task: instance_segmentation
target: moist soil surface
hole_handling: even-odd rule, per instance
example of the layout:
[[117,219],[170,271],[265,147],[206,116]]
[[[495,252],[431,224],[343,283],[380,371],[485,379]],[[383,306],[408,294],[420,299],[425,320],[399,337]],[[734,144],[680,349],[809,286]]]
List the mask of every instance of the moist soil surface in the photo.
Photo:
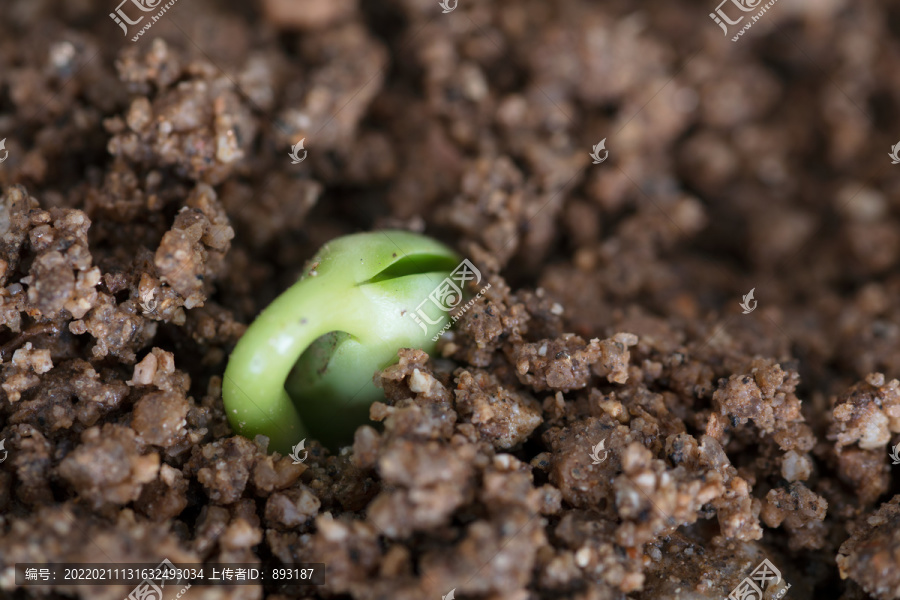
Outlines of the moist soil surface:
[[[0,457],[0,597],[118,600],[130,593],[128,585],[15,585],[15,563],[242,563],[266,566],[325,563],[323,585],[193,585],[182,599],[515,600],[722,599],[767,561],[779,574],[764,597],[855,600],[900,598],[900,469],[889,456],[900,441],[900,170],[888,155],[900,134],[900,7],[875,0],[720,4],[735,25],[714,22],[712,1],[466,0],[302,0],[210,1],[15,0],[0,7]],[[440,340],[436,352],[400,348],[397,362],[374,375],[385,395],[343,448],[329,452],[310,431],[303,463],[269,450],[267,437],[237,437],[226,420],[221,391],[227,356],[256,314],[298,278],[319,246],[341,234],[394,229],[416,231],[443,241],[477,266],[489,288]]]

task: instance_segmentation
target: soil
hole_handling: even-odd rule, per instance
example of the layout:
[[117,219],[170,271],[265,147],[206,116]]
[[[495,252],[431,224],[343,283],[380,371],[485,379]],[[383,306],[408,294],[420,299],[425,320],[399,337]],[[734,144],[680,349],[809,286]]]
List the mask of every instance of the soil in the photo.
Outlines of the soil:
[[[781,577],[765,596],[848,600],[900,598],[900,469],[889,456],[900,443],[900,245],[900,172],[887,155],[900,136],[900,6],[873,0],[776,1],[736,41],[709,18],[713,2],[694,0],[628,2],[464,0],[408,0],[257,0],[247,3],[143,0],[143,7],[93,0],[16,0],[0,8],[0,293],[0,511],[0,597],[120,600],[130,588],[110,585],[15,585],[13,564],[65,562],[327,564],[324,585],[306,587],[194,585],[182,599],[516,600],[721,599],[767,559]],[[229,353],[256,314],[303,273],[305,260],[338,235],[394,228],[424,233],[447,243],[477,266],[491,286],[441,339],[436,354],[400,348],[397,363],[374,375],[385,394],[347,446],[332,454],[310,436],[304,463],[268,450],[268,439],[234,436],[225,417],[220,384]],[[141,24],[120,26],[109,14],[118,8]],[[302,139],[305,159],[295,165],[288,152]]]

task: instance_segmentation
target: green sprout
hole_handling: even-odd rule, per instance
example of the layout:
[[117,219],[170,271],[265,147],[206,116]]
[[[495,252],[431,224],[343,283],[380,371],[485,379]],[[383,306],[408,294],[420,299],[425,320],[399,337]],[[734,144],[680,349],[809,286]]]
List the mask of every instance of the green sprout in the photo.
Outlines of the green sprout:
[[384,395],[373,383],[374,373],[394,363],[399,348],[420,348],[432,354],[436,336],[449,316],[435,302],[424,302],[459,263],[459,257],[446,246],[424,236],[402,231],[353,234],[329,242],[306,264],[302,277],[259,314],[248,328],[231,355],[224,376],[222,393],[226,412],[233,430],[250,438],[262,433],[270,438],[270,447],[284,454],[309,434],[331,448],[350,441],[357,426],[368,421],[369,406]]

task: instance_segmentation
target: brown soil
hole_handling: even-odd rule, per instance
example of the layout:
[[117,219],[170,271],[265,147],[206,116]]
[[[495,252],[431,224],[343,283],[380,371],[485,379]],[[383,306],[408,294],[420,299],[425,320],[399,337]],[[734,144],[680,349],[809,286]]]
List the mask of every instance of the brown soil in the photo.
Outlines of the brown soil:
[[[900,7],[875,0],[776,3],[735,43],[708,16],[715,2],[679,0],[628,2],[462,0],[446,15],[435,0],[259,0],[245,4],[179,0],[134,43],[110,17],[114,0],[18,0],[0,7],[0,140],[0,295],[0,436],[9,455],[0,465],[0,596],[114,600],[130,592],[120,586],[15,587],[11,565],[27,562],[327,563],[326,585],[313,588],[194,586],[182,598],[437,600],[452,590],[460,600],[723,599],[765,558],[781,571],[789,599],[900,599],[900,470],[888,456],[900,433],[900,170],[886,155],[900,136]],[[308,439],[309,459],[301,465],[229,430],[221,398],[221,377],[230,351],[256,313],[294,281],[319,245],[341,234],[388,228],[422,231],[452,246],[478,266],[492,286],[442,340],[435,357],[410,348],[376,378],[386,394],[346,449],[334,454]],[[588,153],[603,138],[609,159],[594,165]],[[303,138],[308,156],[295,166],[287,152]],[[739,302],[752,289],[759,308],[743,315]],[[599,465],[590,455],[603,440]]]

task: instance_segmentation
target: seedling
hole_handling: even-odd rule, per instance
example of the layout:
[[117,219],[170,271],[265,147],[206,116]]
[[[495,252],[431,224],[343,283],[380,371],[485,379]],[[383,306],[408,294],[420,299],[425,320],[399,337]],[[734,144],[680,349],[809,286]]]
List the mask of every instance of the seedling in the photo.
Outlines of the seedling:
[[306,265],[302,277],[259,314],[236,345],[227,365],[223,382],[223,399],[230,425],[237,433],[252,438],[259,433],[270,437],[270,448],[287,455],[298,441],[311,436],[332,448],[350,442],[357,425],[367,422],[370,403],[382,397],[382,391],[373,385],[373,373],[393,363],[400,348],[420,348],[432,354],[435,344],[431,339],[449,318],[432,302],[425,303],[426,320],[415,320],[410,317],[461,260],[451,249],[426,237],[399,230],[351,235],[328,242]]

